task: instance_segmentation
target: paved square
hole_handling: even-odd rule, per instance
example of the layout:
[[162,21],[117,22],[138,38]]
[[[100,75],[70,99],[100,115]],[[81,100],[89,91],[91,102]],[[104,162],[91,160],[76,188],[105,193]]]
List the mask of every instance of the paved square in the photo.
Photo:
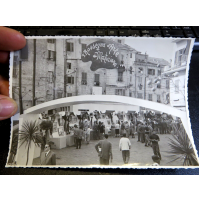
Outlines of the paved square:
[[[52,149],[56,154],[57,159],[56,162],[58,166],[80,166],[99,165],[99,161],[98,154],[95,149],[95,145],[98,141],[91,140],[88,145],[83,142],[81,149],[77,149],[73,146],[64,148],[59,150],[57,149]],[[137,142],[137,136],[134,138],[129,138],[131,142],[130,158],[129,163],[130,166],[151,166],[153,163],[151,156],[153,155],[153,151],[151,147],[145,147],[144,143]],[[159,144],[160,148],[160,152],[162,156],[161,166],[182,166],[184,161],[176,161],[168,163],[175,158],[170,156],[165,151],[169,151],[169,138],[172,138],[172,135],[166,134],[162,134],[164,135],[159,134],[160,140]],[[112,166],[123,166],[122,154],[119,150],[119,142],[120,138],[110,137],[108,139],[112,144],[113,161],[109,164]],[[33,160],[33,165],[39,165],[40,157]]]

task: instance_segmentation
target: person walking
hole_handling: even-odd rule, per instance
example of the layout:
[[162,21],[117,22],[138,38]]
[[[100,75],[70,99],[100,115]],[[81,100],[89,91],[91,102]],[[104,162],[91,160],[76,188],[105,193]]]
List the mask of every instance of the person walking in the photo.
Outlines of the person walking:
[[131,120],[130,125],[130,135],[133,137],[131,138],[135,138],[135,127],[133,121],[134,120]]
[[115,124],[116,123],[112,122],[111,127],[111,136],[114,137],[115,135]]
[[151,136],[153,128],[152,130],[152,127],[147,123],[146,122],[145,131],[145,146],[147,146],[147,148],[150,144],[150,138],[149,137]]
[[129,133],[130,132],[129,128],[130,130],[129,123],[130,122],[126,121],[124,127],[125,125],[126,137],[129,138]]
[[160,156],[159,157],[161,161],[161,156],[158,141],[159,143],[160,139],[158,135],[157,134],[153,134],[149,137],[150,139],[150,140],[152,143],[152,147],[154,155]]
[[75,123],[74,127],[75,127],[74,131],[74,135],[76,138],[76,149],[81,149],[81,143],[83,135],[83,130],[79,128],[78,127]]
[[120,129],[121,128],[120,134],[122,137],[125,132],[125,126],[123,120],[121,120],[121,125]]
[[117,121],[115,125],[115,137],[119,137],[119,131],[120,127],[118,121]]
[[141,141],[143,144],[145,141],[144,137],[145,133],[145,126],[143,122],[141,120],[138,126],[137,133],[138,131],[138,141]]
[[130,157],[131,142],[130,141],[126,136],[126,134],[123,134],[123,137],[120,139],[119,146],[120,151],[122,151],[122,155],[124,163],[124,164],[128,164]]
[[93,131],[93,138],[94,140],[98,140],[99,138],[99,134],[98,136],[99,131],[99,127],[96,120],[95,122],[94,120]]
[[104,140],[100,140],[95,146],[95,148],[98,153],[100,164],[101,165],[109,165],[109,161],[110,159],[112,163],[113,156],[112,151],[112,145],[108,140],[108,136],[106,133],[104,136],[105,139]]
[[103,136],[105,132],[105,126],[103,122],[102,122],[100,123],[99,124],[99,133],[100,131],[99,139],[102,140],[103,138]]
[[83,129],[84,133],[83,131],[84,135],[84,139],[87,144],[87,140],[86,140],[89,126],[89,123],[87,119],[85,119],[83,123]]

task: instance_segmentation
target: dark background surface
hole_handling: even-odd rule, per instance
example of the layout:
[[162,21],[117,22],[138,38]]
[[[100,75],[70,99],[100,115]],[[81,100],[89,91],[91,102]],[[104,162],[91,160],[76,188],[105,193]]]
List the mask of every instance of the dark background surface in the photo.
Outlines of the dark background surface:
[[[53,169],[45,168],[5,168],[8,152],[10,136],[10,119],[6,120],[0,122],[0,137],[1,135],[0,144],[0,174],[3,175],[44,175],[42,174],[51,175],[66,175],[70,174],[72,175],[76,174],[81,175],[89,174],[93,175],[108,174],[121,174],[126,175],[124,174],[139,175],[180,175],[184,174],[193,175],[199,175],[199,168],[195,169],[118,169],[120,168],[112,169],[106,169],[94,168],[90,169],[76,168],[57,168]],[[196,148],[199,151],[199,123],[198,125],[199,117],[199,51],[194,51],[192,54],[190,66],[188,86],[188,99],[190,115],[192,131]],[[0,74],[7,78],[9,71],[8,65],[4,65],[0,64]]]

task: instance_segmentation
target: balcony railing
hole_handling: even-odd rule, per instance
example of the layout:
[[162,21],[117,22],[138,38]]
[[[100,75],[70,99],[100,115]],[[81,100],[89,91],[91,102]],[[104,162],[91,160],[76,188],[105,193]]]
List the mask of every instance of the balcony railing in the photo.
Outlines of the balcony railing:
[[94,84],[94,86],[100,86],[100,82],[99,81],[95,81]]

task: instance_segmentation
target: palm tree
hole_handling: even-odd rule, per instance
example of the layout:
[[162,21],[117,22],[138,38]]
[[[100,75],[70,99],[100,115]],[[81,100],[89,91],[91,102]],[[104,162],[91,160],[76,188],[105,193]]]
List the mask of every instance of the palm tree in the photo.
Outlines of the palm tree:
[[20,130],[18,134],[19,134],[19,142],[20,144],[19,149],[24,143],[26,148],[27,146],[27,158],[26,165],[28,164],[29,158],[29,151],[31,146],[31,142],[34,142],[35,146],[40,146],[43,142],[42,136],[40,135],[39,130],[39,123],[38,125],[37,121],[25,121],[22,125],[22,130]]
[[173,156],[177,156],[174,160],[170,161],[170,163],[177,160],[183,160],[183,166],[194,166],[199,165],[198,162],[196,155],[195,155],[193,147],[187,134],[182,124],[181,124],[180,128],[177,128],[174,124],[173,129],[174,133],[172,133],[173,139],[169,138],[170,142],[169,143],[170,148],[172,148],[166,153],[170,153],[172,157]]

